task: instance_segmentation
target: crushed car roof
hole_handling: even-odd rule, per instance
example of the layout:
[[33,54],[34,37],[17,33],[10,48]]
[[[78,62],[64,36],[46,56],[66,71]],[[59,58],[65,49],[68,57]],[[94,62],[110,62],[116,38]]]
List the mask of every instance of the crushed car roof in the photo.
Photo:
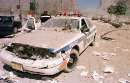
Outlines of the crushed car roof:
[[85,18],[83,17],[71,16],[57,16],[53,18],[55,18],[59,19],[59,18],[72,19],[76,19]]

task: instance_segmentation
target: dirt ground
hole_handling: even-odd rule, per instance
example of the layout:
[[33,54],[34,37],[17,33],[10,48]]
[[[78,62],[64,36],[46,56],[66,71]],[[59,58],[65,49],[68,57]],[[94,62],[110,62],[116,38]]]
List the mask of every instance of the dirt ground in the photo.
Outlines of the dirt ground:
[[[62,72],[57,75],[53,76],[42,76],[23,73],[14,71],[14,74],[17,76],[13,79],[16,80],[16,83],[130,83],[130,30],[122,30],[116,29],[112,26],[106,23],[103,23],[99,21],[93,21],[93,22],[97,27],[97,35],[96,39],[95,46],[91,47],[89,47],[83,52],[79,58],[79,62],[76,68],[73,72],[69,73],[66,73]],[[110,30],[118,30],[106,35],[105,37],[109,38],[108,40],[104,40],[100,38],[100,36],[108,31],[112,31]],[[2,43],[10,41],[10,38],[4,38],[0,39],[0,40]],[[2,69],[4,70],[6,69],[3,69],[3,65],[4,64],[0,63],[0,67],[1,71]],[[122,28],[126,29],[130,28],[130,26],[127,26]],[[107,73],[105,72],[105,68],[109,69],[108,70]],[[7,70],[10,72],[13,72],[11,71]],[[22,76],[19,75],[22,74]],[[1,83],[1,80],[0,82]]]

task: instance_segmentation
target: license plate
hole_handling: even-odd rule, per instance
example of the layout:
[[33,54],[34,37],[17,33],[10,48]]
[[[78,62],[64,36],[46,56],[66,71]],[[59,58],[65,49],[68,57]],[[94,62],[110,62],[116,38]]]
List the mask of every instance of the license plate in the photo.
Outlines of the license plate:
[[23,71],[23,67],[22,64],[17,63],[13,62],[12,61],[11,66],[12,68],[20,71]]

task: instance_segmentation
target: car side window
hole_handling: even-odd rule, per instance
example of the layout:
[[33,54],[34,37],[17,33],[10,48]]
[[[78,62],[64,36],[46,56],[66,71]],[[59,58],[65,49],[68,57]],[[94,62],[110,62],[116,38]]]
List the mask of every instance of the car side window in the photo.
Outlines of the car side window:
[[85,28],[89,28],[88,27],[84,19],[82,19],[81,22],[81,27],[85,29]]
[[81,22],[81,28],[84,29],[88,29],[88,27],[84,19],[82,19]]

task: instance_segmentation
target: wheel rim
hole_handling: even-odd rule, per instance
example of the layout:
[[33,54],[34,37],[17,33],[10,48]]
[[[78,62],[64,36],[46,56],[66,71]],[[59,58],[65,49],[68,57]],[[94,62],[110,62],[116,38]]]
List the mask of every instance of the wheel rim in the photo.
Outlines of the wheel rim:
[[67,66],[69,69],[73,69],[77,63],[78,59],[78,58],[75,54],[71,54],[70,57],[69,61],[67,65]]

